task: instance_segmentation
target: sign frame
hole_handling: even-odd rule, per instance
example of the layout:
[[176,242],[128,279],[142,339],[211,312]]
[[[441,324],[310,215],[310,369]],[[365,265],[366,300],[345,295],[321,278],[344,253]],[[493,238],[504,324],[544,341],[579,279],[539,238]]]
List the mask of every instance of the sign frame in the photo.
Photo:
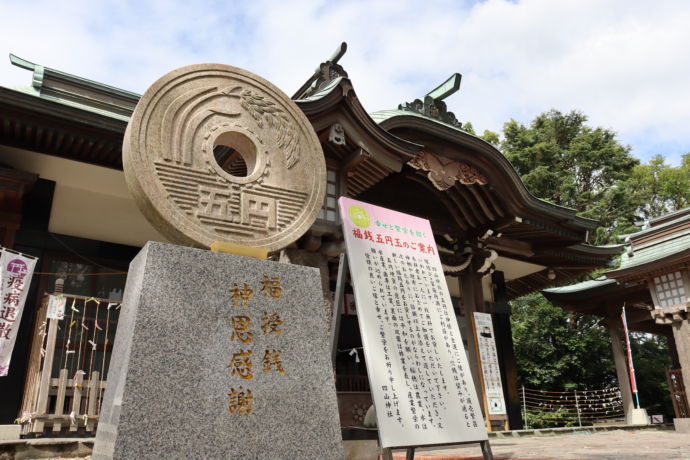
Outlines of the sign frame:
[[[491,329],[493,345],[492,351],[497,353],[495,339],[495,332],[493,328],[493,314],[482,312],[472,312],[471,317],[471,329],[474,340],[475,355],[477,360],[478,370],[482,395],[487,431],[492,432],[492,421],[499,421],[503,422],[504,431],[508,431],[508,419],[505,398],[501,381],[501,394],[502,404],[505,411],[499,414],[491,414],[489,402],[489,395],[486,386],[486,378],[484,374],[484,367],[479,342],[480,333],[477,329],[476,322],[477,314],[482,315],[488,315],[491,322]],[[500,380],[500,364],[499,366],[499,382]]]
[[[441,293],[441,302],[446,304],[441,309],[451,308],[452,318],[455,319],[450,298],[443,274],[438,253],[429,221],[412,216],[354,200],[342,196],[339,200],[346,249],[346,253],[341,255],[333,314],[332,347],[334,352],[337,348],[337,341],[340,317],[343,312],[343,302],[342,295],[337,295],[344,290],[345,279],[344,272],[349,268],[355,294],[355,300],[358,305],[358,320],[360,327],[368,374],[373,397],[376,386],[372,381],[372,355],[373,351],[369,351],[370,346],[365,339],[366,329],[363,318],[366,310],[372,308],[361,294],[363,288],[357,289],[358,274],[351,258],[354,249],[350,234],[354,220],[350,218],[350,226],[346,220],[352,207],[364,209],[360,206],[365,206],[369,209],[374,209],[404,217],[424,223],[430,239],[427,240],[433,248],[432,270],[440,270],[442,282],[437,282]],[[477,438],[455,440],[448,442],[412,443],[392,443],[388,440],[388,445],[384,445],[381,428],[382,415],[379,409],[377,415],[379,443],[382,447],[383,459],[392,458],[392,449],[407,449],[407,458],[412,458],[417,447],[447,446],[474,443],[479,443],[482,449],[482,453],[485,459],[493,459],[487,433]],[[474,394],[474,400],[478,400],[470,372],[457,322],[453,321],[450,334],[455,334],[459,340],[463,364],[468,372],[469,387],[467,390],[470,397]],[[477,412],[480,418],[482,413],[477,406]],[[451,368],[455,363],[450,361]],[[372,397],[375,401],[380,398]],[[449,349],[444,350],[449,353]],[[461,397],[456,394],[456,398]],[[366,226],[370,225],[367,221]]]

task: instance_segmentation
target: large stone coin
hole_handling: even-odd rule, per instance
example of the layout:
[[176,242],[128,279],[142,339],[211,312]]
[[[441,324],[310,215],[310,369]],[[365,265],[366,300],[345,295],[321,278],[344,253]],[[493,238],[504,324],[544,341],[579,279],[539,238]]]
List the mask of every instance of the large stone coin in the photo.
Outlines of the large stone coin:
[[205,248],[217,240],[274,251],[285,247],[302,236],[313,223],[323,203],[326,183],[325,161],[319,141],[307,118],[285,94],[266,80],[242,69],[220,64],[198,64],[177,69],[162,77],[147,90],[136,107],[125,134],[123,146],[123,162],[126,181],[140,209],[157,229],[174,243]]

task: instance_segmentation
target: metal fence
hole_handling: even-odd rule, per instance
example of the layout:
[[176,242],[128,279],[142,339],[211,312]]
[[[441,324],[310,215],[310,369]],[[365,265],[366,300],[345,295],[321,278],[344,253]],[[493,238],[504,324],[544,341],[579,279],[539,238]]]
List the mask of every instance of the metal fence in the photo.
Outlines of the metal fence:
[[601,423],[624,421],[625,418],[620,390],[616,387],[593,390],[577,390],[566,392],[549,391],[526,388],[522,386],[521,391],[521,401],[525,428],[544,428],[564,426],[586,426]]

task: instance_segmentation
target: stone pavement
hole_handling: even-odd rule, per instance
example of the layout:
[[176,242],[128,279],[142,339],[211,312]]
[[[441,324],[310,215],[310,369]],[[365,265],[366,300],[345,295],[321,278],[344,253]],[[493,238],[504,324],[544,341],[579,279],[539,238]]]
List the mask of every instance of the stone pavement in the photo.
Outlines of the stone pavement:
[[[541,436],[508,437],[494,438],[490,440],[495,460],[667,460],[690,459],[690,436],[686,433],[678,433],[672,430],[664,430],[643,428],[634,430],[618,430],[595,432],[585,429],[573,433]],[[89,460],[94,438],[64,438],[62,439],[27,439],[19,441],[0,441],[0,460],[56,459]],[[457,447],[421,449],[416,452],[415,460],[481,460],[481,450],[477,444]],[[345,441],[346,456],[347,460],[376,460],[378,450],[376,440],[370,441]],[[393,453],[396,460],[405,458],[403,451],[397,451]]]
[[[686,433],[678,433],[672,430],[642,430],[630,431],[618,430],[602,432],[582,431],[552,436],[533,436],[518,438],[495,438],[490,440],[493,453],[496,460],[553,460],[557,459],[582,460],[635,460],[640,459],[649,460],[690,459],[690,436]],[[417,450],[415,460],[481,460],[481,451],[478,444],[466,446],[424,449]],[[394,452],[396,460],[405,458],[403,453]]]

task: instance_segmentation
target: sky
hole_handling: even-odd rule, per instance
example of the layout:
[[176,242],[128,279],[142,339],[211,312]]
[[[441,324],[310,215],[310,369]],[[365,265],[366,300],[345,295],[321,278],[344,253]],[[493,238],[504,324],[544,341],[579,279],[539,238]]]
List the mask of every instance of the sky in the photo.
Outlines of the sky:
[[512,118],[528,125],[535,116],[549,109],[583,111],[589,118],[589,124],[613,130],[642,162],[661,153],[671,165],[679,165],[681,155],[690,151],[690,2],[685,0],[561,0],[411,1],[407,0],[355,1],[284,0],[280,1],[113,0],[25,1],[0,0],[0,87],[29,86],[30,72],[13,67],[6,56],[12,53],[30,61],[141,94],[159,77],[180,66],[205,62],[222,63],[246,69],[264,77],[291,96],[311,75],[319,64],[329,58],[343,40],[349,49],[340,62],[350,76],[360,101],[369,112],[391,108],[423,96],[455,72],[463,74],[461,90],[445,101],[460,121],[471,121],[476,131],[500,131],[504,123]]

